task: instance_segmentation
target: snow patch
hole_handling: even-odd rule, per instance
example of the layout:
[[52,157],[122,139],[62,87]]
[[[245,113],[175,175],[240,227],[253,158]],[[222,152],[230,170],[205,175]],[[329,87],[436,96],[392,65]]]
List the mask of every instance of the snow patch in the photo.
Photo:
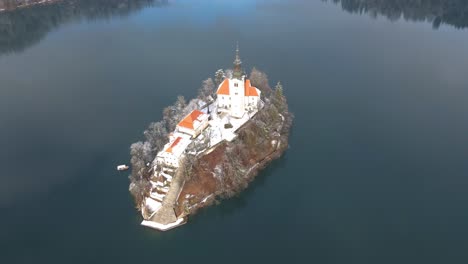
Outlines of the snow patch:
[[167,224],[156,223],[156,222],[144,220],[141,223],[142,226],[144,226],[156,229],[162,231],[166,231],[173,228],[177,227],[186,223],[185,218],[178,218],[175,222]]

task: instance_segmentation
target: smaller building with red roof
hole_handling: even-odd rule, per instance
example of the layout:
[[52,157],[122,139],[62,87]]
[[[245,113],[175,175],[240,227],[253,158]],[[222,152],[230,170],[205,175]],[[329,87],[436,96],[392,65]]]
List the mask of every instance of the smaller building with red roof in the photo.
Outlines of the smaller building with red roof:
[[163,150],[158,153],[156,159],[157,164],[165,165],[176,168],[179,166],[179,161],[181,156],[184,152],[188,145],[191,143],[190,136],[185,134],[175,133],[170,137],[170,141],[164,146]]
[[183,120],[178,123],[176,130],[179,132],[187,134],[193,137],[194,138],[198,136],[208,125],[208,123],[209,115],[204,113],[199,110],[193,110],[192,112],[182,119]]

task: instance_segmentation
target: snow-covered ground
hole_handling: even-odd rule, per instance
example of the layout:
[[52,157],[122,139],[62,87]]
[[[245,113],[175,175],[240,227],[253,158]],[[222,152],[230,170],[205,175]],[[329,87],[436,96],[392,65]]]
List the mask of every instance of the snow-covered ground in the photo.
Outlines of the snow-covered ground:
[[[220,115],[216,114],[217,109],[214,110],[216,111],[212,113],[212,119],[209,123],[212,130],[211,146],[213,146],[224,140],[231,141],[237,137],[236,131],[247,122],[251,119],[249,118],[257,113],[255,112],[243,114],[245,115],[241,118],[233,118],[229,117],[226,113],[221,113]],[[233,126],[230,128],[225,128],[225,124],[230,124]]]
[[163,200],[165,196],[164,194],[160,194],[156,192],[151,192],[150,197],[159,201],[162,201]]
[[167,179],[172,179],[172,176],[163,172],[161,172],[161,175],[165,177]]
[[154,188],[160,187],[164,187],[164,183],[160,181],[157,181]]
[[213,196],[213,194],[210,195],[204,198],[201,202],[201,203],[205,203],[209,198]]
[[[243,114],[245,115],[241,118],[231,118],[228,113],[223,112],[223,109],[218,109],[222,112],[218,114],[217,102],[214,102],[200,110],[205,113],[210,113],[211,119],[208,126],[197,138],[193,139],[188,135],[176,132],[173,134],[173,138],[182,137],[181,147],[176,151],[181,152],[176,156],[180,159],[186,153],[186,149],[190,143],[195,142],[195,144],[207,144],[204,137],[209,136],[210,138],[208,146],[203,146],[204,149],[200,149],[187,154],[197,155],[218,144],[225,140],[229,142],[233,140],[237,137],[236,131],[246,123],[257,113],[257,111]],[[150,198],[145,199],[146,206],[153,214],[161,208],[161,203],[157,201],[162,201],[166,195],[151,191]],[[164,166],[163,165],[161,174],[169,181],[164,184],[158,181],[157,183],[152,182],[153,189],[157,188],[161,192],[167,193],[170,188],[172,176],[163,172],[170,170],[171,174],[175,171]],[[148,226],[160,230],[166,230],[178,226],[183,219],[178,219],[180,222],[176,222],[168,225],[164,225],[150,221],[143,221],[142,225]],[[231,124],[231,128],[225,128],[225,124]],[[205,202],[211,196],[207,196],[201,203]],[[153,164],[157,164],[155,160]],[[154,171],[157,171],[155,166]]]
[[145,203],[147,210],[151,211],[151,214],[154,214],[156,212],[161,208],[162,204],[162,203],[155,200],[151,198],[146,198],[145,201]]
[[167,193],[168,192],[170,187],[168,186],[164,186],[166,187],[159,188],[159,190],[165,193]]
[[208,107],[205,107],[199,110],[206,114],[208,114],[208,109],[210,114],[211,113],[215,111],[217,106],[216,107],[216,102],[211,102]]
[[162,231],[166,231],[170,229],[174,228],[181,225],[185,224],[185,218],[178,218],[176,222],[170,223],[165,225],[151,221],[143,220],[141,223],[142,226],[146,226],[152,228]]

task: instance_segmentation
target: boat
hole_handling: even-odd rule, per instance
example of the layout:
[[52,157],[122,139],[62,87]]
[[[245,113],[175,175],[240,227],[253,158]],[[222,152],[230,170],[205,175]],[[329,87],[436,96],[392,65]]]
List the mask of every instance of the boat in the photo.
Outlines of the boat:
[[124,171],[129,169],[129,166],[128,166],[124,164],[122,165],[118,165],[117,168],[118,171]]

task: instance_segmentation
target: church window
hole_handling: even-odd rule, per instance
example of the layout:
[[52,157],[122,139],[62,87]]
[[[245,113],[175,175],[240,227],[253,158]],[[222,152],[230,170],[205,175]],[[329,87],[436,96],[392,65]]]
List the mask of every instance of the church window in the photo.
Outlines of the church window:
[[234,87],[238,87],[238,83],[234,83]]

